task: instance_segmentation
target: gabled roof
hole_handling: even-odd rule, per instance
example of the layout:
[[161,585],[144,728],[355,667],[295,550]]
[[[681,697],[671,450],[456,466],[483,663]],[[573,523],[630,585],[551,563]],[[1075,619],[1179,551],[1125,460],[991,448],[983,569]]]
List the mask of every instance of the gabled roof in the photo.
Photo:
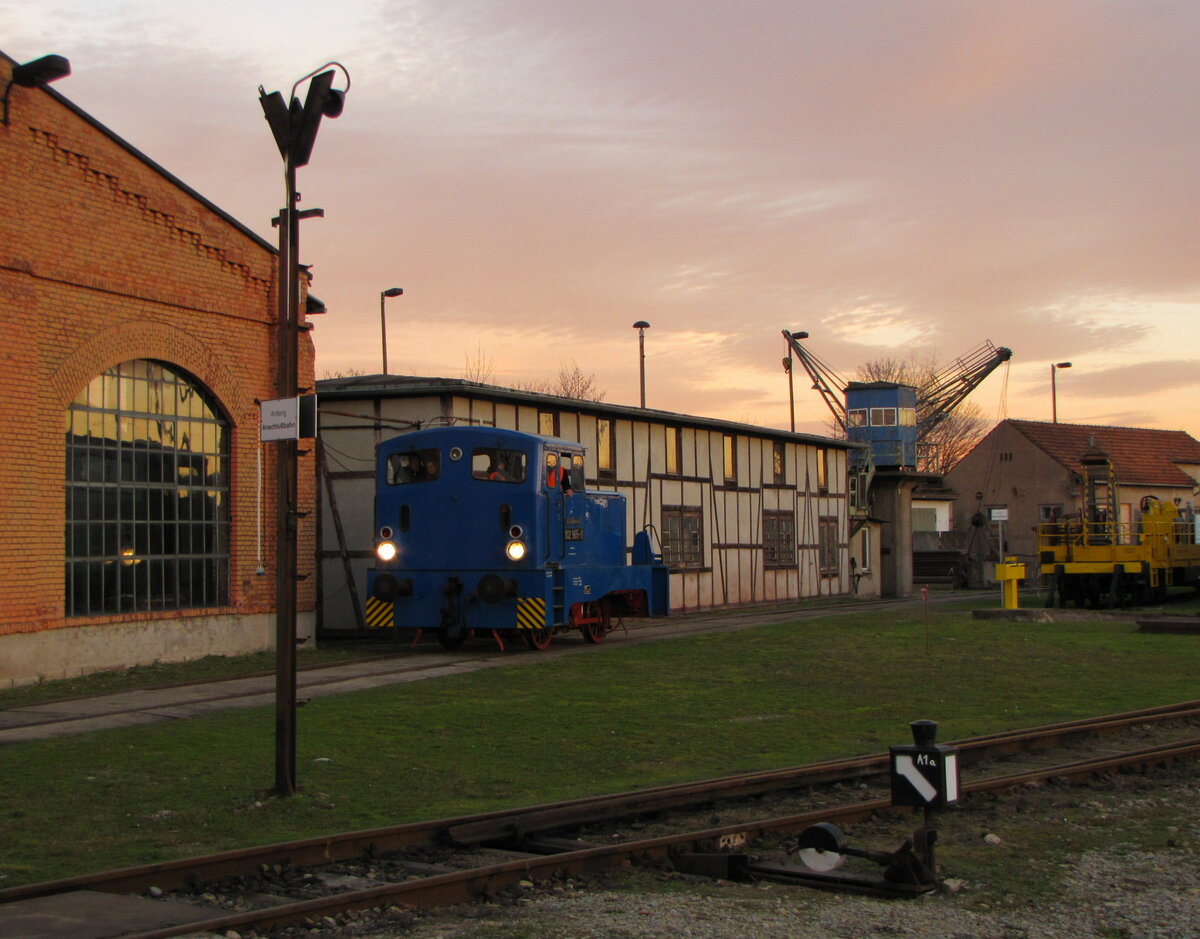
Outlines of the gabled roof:
[[1181,469],[1179,464],[1200,464],[1200,442],[1183,431],[1092,425],[1083,425],[1015,420],[1007,420],[1001,423],[1009,425],[1061,465],[1072,472],[1080,471],[1080,458],[1085,450],[1093,447],[1105,451],[1112,463],[1118,482],[1125,485],[1191,487],[1197,485],[1192,476]]
[[[136,160],[142,163],[153,172],[163,177],[168,183],[185,193],[214,215],[219,217],[270,253],[278,254],[278,247],[270,242],[199,193],[114,132],[53,87],[44,84],[37,86],[37,92],[45,94],[63,106],[77,117],[124,150]],[[18,63],[1,50],[0,58],[14,68]]]

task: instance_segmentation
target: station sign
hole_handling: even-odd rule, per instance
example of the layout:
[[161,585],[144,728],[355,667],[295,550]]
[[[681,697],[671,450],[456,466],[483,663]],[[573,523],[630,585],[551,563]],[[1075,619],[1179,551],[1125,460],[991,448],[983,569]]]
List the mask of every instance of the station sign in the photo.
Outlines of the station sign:
[[933,743],[937,725],[930,721],[918,721],[913,724],[915,744],[890,747],[890,775],[892,804],[916,807],[944,808],[959,801],[960,777],[957,748]]
[[317,395],[305,395],[291,398],[269,400],[260,402],[260,441],[264,442],[316,438]]

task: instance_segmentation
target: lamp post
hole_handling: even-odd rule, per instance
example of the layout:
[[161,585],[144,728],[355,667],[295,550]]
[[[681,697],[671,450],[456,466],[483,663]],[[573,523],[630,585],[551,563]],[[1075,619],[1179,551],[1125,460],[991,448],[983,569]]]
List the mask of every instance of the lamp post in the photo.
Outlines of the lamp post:
[[385,298],[396,297],[403,295],[403,289],[398,287],[392,287],[381,292],[380,297],[381,330],[382,332],[382,366],[384,375],[388,375],[387,336],[385,309]]
[[[298,254],[299,222],[303,218],[323,216],[323,209],[297,210],[300,196],[296,189],[296,169],[308,163],[322,117],[336,118],[343,110],[345,91],[332,89],[335,73],[329,66],[338,66],[349,81],[348,73],[339,63],[331,62],[295,82],[288,104],[280,92],[267,93],[259,86],[260,104],[284,161],[285,204],[276,220],[280,229],[277,332],[278,396],[282,399],[298,397],[299,270]],[[276,729],[275,794],[287,797],[295,793],[296,707],[297,518],[298,466],[297,439],[278,441],[276,500]],[[298,86],[311,79],[303,106],[295,96]]]
[[791,431],[795,433],[794,395],[792,372],[793,361],[789,349],[789,354],[782,359],[782,364],[784,369],[788,376],[789,392],[789,401],[790,423]]
[[785,330],[784,334],[788,353],[783,360],[783,367],[788,376],[789,390],[789,400],[790,422],[791,431],[795,433],[794,395],[793,372],[794,361],[793,356],[793,342],[800,339],[808,338],[809,334],[805,331],[799,330],[792,332]]
[[1052,363],[1050,367],[1051,373],[1052,395],[1052,422],[1057,423],[1056,381],[1056,370],[1073,367],[1071,362],[1061,362],[1059,363]]
[[650,324],[642,319],[633,324],[633,328],[638,329],[639,333],[640,397],[640,405],[643,410],[646,406],[645,371],[644,334],[645,329],[649,328]]

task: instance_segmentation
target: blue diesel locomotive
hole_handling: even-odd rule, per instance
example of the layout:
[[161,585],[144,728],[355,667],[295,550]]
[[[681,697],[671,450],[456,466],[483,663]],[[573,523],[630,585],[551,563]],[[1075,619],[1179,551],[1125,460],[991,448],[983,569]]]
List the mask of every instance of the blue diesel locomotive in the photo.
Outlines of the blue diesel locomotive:
[[503,649],[505,636],[521,635],[532,649],[545,649],[556,631],[578,628],[587,640],[599,643],[621,617],[667,615],[669,575],[645,530],[634,536],[631,564],[626,559],[626,502],[621,493],[585,490],[584,449],[579,443],[483,426],[452,426],[411,432],[381,443],[377,449],[375,507],[377,565],[367,572],[366,623],[371,628],[434,630],[445,649],[458,649],[469,635],[490,633]]

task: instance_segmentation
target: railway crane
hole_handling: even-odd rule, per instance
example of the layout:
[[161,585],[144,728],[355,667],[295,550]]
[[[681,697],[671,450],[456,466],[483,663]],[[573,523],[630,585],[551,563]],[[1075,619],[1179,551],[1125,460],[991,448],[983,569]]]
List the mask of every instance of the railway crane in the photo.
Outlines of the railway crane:
[[870,443],[872,461],[876,467],[915,469],[928,462],[927,448],[930,435],[989,374],[1013,356],[1010,348],[996,346],[988,340],[944,366],[920,389],[894,382],[848,382],[799,341],[810,336],[807,332],[782,330],[790,351],[798,358],[841,429],[849,439]]

